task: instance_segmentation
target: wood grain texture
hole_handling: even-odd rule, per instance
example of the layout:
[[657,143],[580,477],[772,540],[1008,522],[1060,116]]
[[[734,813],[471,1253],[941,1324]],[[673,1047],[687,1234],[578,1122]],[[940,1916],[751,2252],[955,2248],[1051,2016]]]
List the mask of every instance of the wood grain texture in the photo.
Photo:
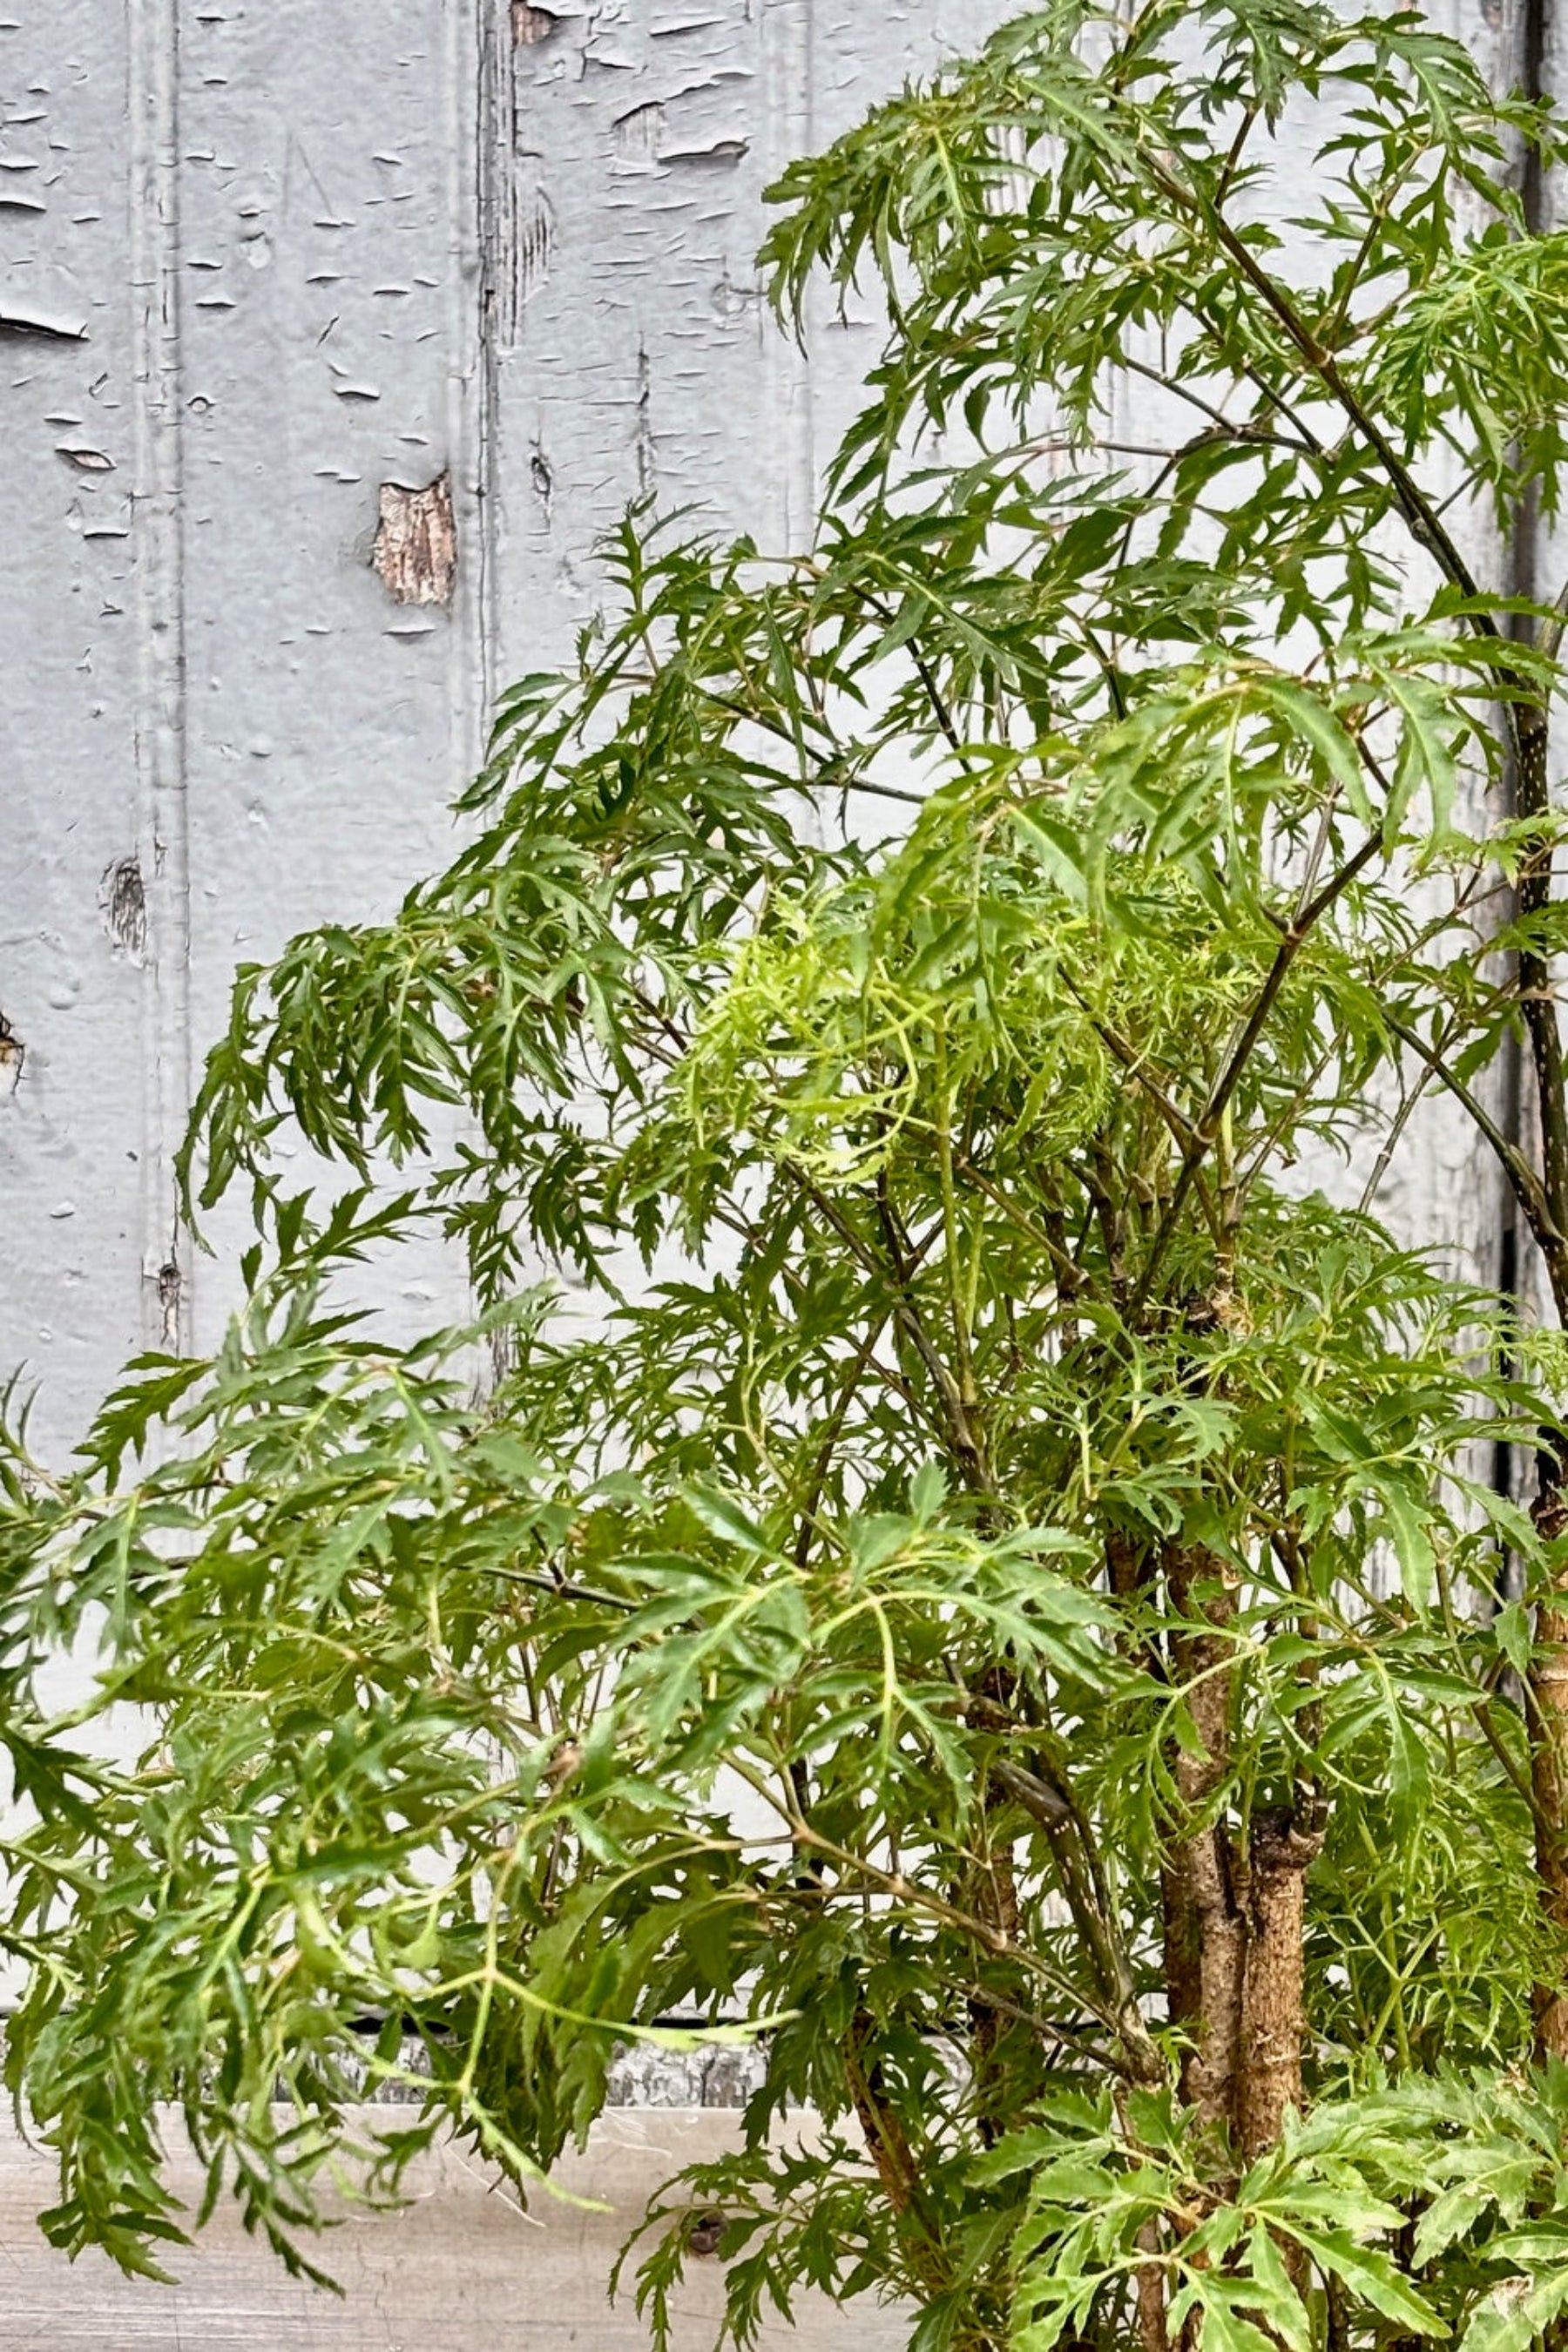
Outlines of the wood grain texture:
[[[880,340],[871,305],[816,300],[805,357],[767,321],[752,264],[768,178],[901,81],[1013,13],[1000,0],[405,0],[394,11],[350,0],[0,0],[0,484],[7,536],[0,579],[0,1378],[24,1360],[42,1383],[37,1433],[62,1447],[139,1343],[215,1340],[231,1293],[236,1220],[214,1227],[227,1261],[197,1268],[174,1244],[168,1164],[199,1051],[219,1024],[232,971],[311,921],[380,914],[452,844],[447,805],[472,769],[489,698],[510,677],[563,657],[602,593],[593,542],[639,494],[782,548],[809,531],[816,482]],[[171,2293],[51,2255],[31,2224],[50,2175],[12,2140],[0,2140],[0,2352],[73,2352],[77,2346],[633,2347],[647,2331],[598,2300],[617,2224],[541,2209],[537,2230],[448,2155],[401,2220],[353,2221],[338,2241],[351,2301],[340,2309],[289,2285],[226,2219]],[[1482,1276],[1495,1268],[1501,1187],[1468,1129],[1439,1103],[1378,1205],[1411,1241],[1445,1240]],[[450,602],[395,602],[373,563],[384,484],[413,490],[447,479],[456,564]],[[607,2124],[581,2179],[610,2182],[623,2217],[666,2168],[660,2149],[730,2126],[661,2116],[641,2149]],[[1524,0],[1440,0],[1426,11],[1509,82],[1520,73]],[[433,1248],[380,1276],[386,1303],[426,1324],[464,1311],[457,1268]],[[1136,441],[1161,425],[1138,392],[1121,419]],[[856,2315],[858,2342],[895,2344],[899,2329]],[[843,2344],[845,2324],[830,2318],[794,2340]],[[1568,544],[1547,545],[1547,590],[1568,571]]]
[[[5,1213],[0,1376],[23,1362],[40,1385],[36,1435],[63,1448],[138,1344],[215,1344],[232,1298],[241,1213],[216,1218],[216,1261],[194,1257],[175,1234],[170,1166],[200,1055],[221,1024],[232,971],[314,921],[378,916],[452,847],[448,803],[474,768],[489,698],[512,677],[565,656],[603,593],[594,542],[640,494],[778,549],[808,534],[816,477],[877,345],[876,320],[822,304],[805,358],[766,320],[753,264],[764,185],[788,158],[1010,12],[1005,0],[410,0],[391,15],[348,1],[6,0],[0,15],[0,487],[8,536],[0,578],[0,745],[9,803],[0,850],[0,1013],[27,1050],[21,1082],[0,1088],[0,1192]],[[452,596],[396,601],[374,565],[385,485],[415,493],[447,477],[452,503]],[[403,1256],[381,1295],[413,1324],[463,1312],[459,1269],[435,1246]]]
[[[577,2203],[539,2194],[523,2214],[510,2190],[450,2147],[422,2166],[410,2206],[396,2214],[355,2214],[323,2241],[318,2256],[345,2291],[341,2300],[289,2279],[228,2213],[220,2213],[195,2251],[173,2257],[177,2285],[125,2281],[100,2257],[71,2263],[47,2245],[31,2217],[51,2196],[49,2162],[19,2145],[8,2119],[0,2128],[0,2352],[642,2352],[649,2335],[627,2294],[612,2309],[605,2287],[617,2250],[651,2194],[679,2164],[716,2156],[735,2138],[734,2118],[690,2110],[614,2115],[595,2129],[587,2153],[563,2166],[558,2183]],[[822,2352],[853,2339],[858,2352],[891,2352],[907,2340],[908,2322],[867,2305],[849,2318],[818,2298],[804,2298],[795,2330],[776,2322],[763,2331],[766,2346]],[[678,2352],[710,2352],[722,2307],[722,2261],[697,2260],[679,2299]],[[199,2171],[188,2158],[177,2171],[183,2194],[199,2194]]]
[[[852,411],[881,331],[873,305],[815,297],[804,357],[767,320],[753,266],[765,185],[785,161],[1011,13],[1006,0],[411,0],[391,18],[350,1],[7,0],[0,20],[0,455],[8,562],[0,568],[0,743],[9,804],[0,851],[0,1014],[27,1050],[20,1082],[0,1088],[0,1192],[6,1210],[0,1373],[24,1361],[41,1382],[37,1433],[63,1445],[138,1343],[214,1343],[231,1299],[239,1216],[216,1221],[219,1260],[194,1262],[175,1235],[169,1168],[200,1052],[220,1024],[232,971],[314,920],[381,914],[452,845],[447,805],[473,767],[490,697],[511,677],[564,656],[603,593],[594,542],[640,494],[778,549],[806,536],[819,469]],[[1500,1188],[1460,1119],[1434,1104],[1379,1202],[1403,1236],[1446,1241],[1483,1276],[1497,1264]],[[374,569],[384,488],[416,492],[447,477],[452,499],[453,595],[398,604]],[[1426,12],[1505,84],[1522,68],[1525,0],[1437,0]],[[462,1311],[459,1270],[434,1246],[402,1261],[383,1292],[416,1322]],[[1160,429],[1145,386],[1128,394],[1131,438]]]

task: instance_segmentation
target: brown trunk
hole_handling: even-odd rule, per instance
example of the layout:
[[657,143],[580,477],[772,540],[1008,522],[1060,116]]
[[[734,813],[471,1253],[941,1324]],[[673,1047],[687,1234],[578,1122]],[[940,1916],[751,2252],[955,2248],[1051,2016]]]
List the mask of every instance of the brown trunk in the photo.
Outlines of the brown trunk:
[[[1166,2315],[1165,2273],[1163,2264],[1156,2261],[1141,2265],[1136,2277],[1136,2306],[1138,2335],[1142,2352],[1168,2352],[1168,2334]],[[1140,2230],[1138,2242],[1140,2250],[1156,2255],[1161,2249],[1158,2224],[1150,2221]]]
[[[1540,1177],[1532,1192],[1514,1176],[1520,1205],[1541,1250],[1560,1325],[1568,1328],[1568,1083],[1552,959],[1529,946],[1518,957],[1517,982],[1535,1082],[1535,1116],[1539,1124]],[[1556,1595],[1538,1610],[1537,1654],[1528,1688],[1536,1861],[1542,1909],[1555,1941],[1568,1933],[1568,1576],[1558,1570]],[[1550,698],[1521,703],[1513,723],[1515,813],[1529,820],[1551,814]],[[1568,1431],[1543,1432],[1533,1517],[1539,1534],[1550,1542],[1568,1532]],[[1553,1963],[1547,1979],[1532,1988],[1537,2058],[1568,2058],[1568,2004],[1561,1966]],[[1517,913],[1528,922],[1543,914],[1554,902],[1553,835],[1547,828],[1522,861],[1517,891]],[[1556,661],[1563,635],[1561,614],[1542,629],[1538,643]]]
[[1228,1836],[1217,1825],[1180,1844],[1164,1886],[1169,1989],[1173,2020],[1188,2027],[1193,2042],[1183,2061],[1182,2094],[1206,2123],[1229,2125],[1233,2121],[1241,2038],[1247,1927],[1235,1899]]
[[[993,2078],[997,2063],[996,2052],[1005,2028],[1005,2015],[981,1994],[973,1994],[968,2003],[972,2029],[970,2056],[979,2135],[984,2146],[993,2146],[1005,2126],[1005,2099],[994,2107],[994,2095],[1002,2086]],[[973,1914],[1013,1941],[1019,1932],[1020,1916],[1015,1874],[1010,1855],[1001,1849],[976,1864],[963,1891]]]
[[919,2164],[897,2115],[884,2104],[879,2067],[874,2054],[876,2028],[869,2015],[862,2011],[855,2019],[845,2049],[846,2080],[869,2155],[889,2203],[900,2225],[900,2233],[913,2278],[929,2295],[942,2294],[951,2284],[951,2274],[941,2251],[940,2234],[931,2222]]
[[1236,2117],[1237,2136],[1243,2160],[1250,2163],[1278,2141],[1287,2109],[1302,2107],[1304,1874],[1322,1844],[1321,1834],[1302,1832],[1289,1811],[1258,1818],[1252,1828],[1249,1854],[1247,1939]]
[[856,2019],[846,2052],[846,2077],[869,2154],[894,2213],[902,2218],[919,2199],[921,2183],[918,2167],[900,2122],[881,2103],[879,2072],[874,2060],[868,2063],[866,2054],[875,2031],[868,2018],[862,2016]]
[[[1541,1604],[1537,1613],[1536,1651],[1529,1683],[1536,1861],[1542,1906],[1547,1922],[1568,1947],[1568,1586],[1559,1575],[1560,1601]],[[1568,2059],[1568,1994],[1559,1969],[1532,1990],[1537,2057]],[[1542,1457],[1541,1491],[1531,1511],[1540,1535],[1550,1542],[1568,1531],[1568,1502],[1563,1494],[1564,1467],[1560,1454]]]
[[[1249,2163],[1279,2139],[1286,2109],[1302,2105],[1304,1877],[1323,1840],[1288,1810],[1256,1818],[1244,1853],[1222,1819],[1174,1836],[1163,1878],[1165,1974],[1170,2017],[1192,2037],[1183,2067],[1182,2090],[1204,2123],[1224,2127],[1241,2163]],[[1163,1564],[1172,1608],[1199,1630],[1175,1633],[1171,1643],[1173,1681],[1184,1688],[1199,1744],[1173,1753],[1172,1769],[1184,1815],[1201,1813],[1228,1769],[1234,1677],[1229,1627],[1235,1615],[1235,1576],[1214,1554],[1184,1547],[1169,1552]]]
[[[1232,2123],[1242,2013],[1246,1927],[1236,1895],[1229,1837],[1222,1823],[1213,1823],[1175,1837],[1163,1878],[1166,1983],[1170,2017],[1193,2037],[1183,2065],[1182,2092],[1207,2123]],[[1235,1612],[1235,1575],[1216,1556],[1194,1547],[1173,1547],[1164,1559],[1167,1591],[1173,1611],[1216,1630],[1176,1633],[1172,1640],[1172,1679],[1184,1689],[1199,1745],[1196,1752],[1179,1745],[1172,1757],[1173,1774],[1184,1816],[1201,1811],[1228,1770],[1233,1670],[1228,1628]]]

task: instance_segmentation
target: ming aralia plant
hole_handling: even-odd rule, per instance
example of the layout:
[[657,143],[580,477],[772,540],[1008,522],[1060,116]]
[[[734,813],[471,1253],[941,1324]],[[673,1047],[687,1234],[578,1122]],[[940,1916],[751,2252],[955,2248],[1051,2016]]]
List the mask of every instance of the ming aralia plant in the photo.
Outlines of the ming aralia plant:
[[[917,2352],[1464,2343],[1513,2352],[1568,2320],[1568,1165],[1548,735],[1561,621],[1465,552],[1556,501],[1568,364],[1568,236],[1538,233],[1515,189],[1559,156],[1544,110],[1492,97],[1465,54],[1409,13],[1352,20],[1300,0],[1152,0],[1135,14],[1058,0],[785,175],[765,259],[786,313],[815,270],[880,282],[891,327],[807,551],[783,560],[628,520],[575,675],[527,680],[504,701],[459,856],[382,928],[318,930],[240,980],[196,1108],[186,1172],[196,1203],[248,1182],[259,1227],[246,1307],[214,1360],[140,1359],[62,1475],[7,1442],[5,1729],[19,1795],[5,1942],[25,1972],[7,2079],[61,2168],[50,2236],[145,2268],[179,2227],[160,2168],[159,2102],[290,2262],[345,2162],[389,2194],[417,2147],[452,2127],[527,2182],[590,2124],[618,2038],[700,2032],[753,2039],[759,2076],[738,2152],[671,2184],[628,2273],[660,2346],[696,2214],[723,2213],[731,2335],[742,2346],[802,2289],[902,2300]],[[1379,1187],[1442,1117],[1495,1155],[1543,1265],[1555,1324],[1379,1227]],[[360,1255],[432,1221],[465,1248],[499,1375],[479,1391],[475,1331],[399,1344],[345,1304]],[[63,1641],[100,1647],[94,1719],[141,1728],[139,1768],[43,1714],[36,1677]],[[347,1174],[290,1196],[269,1153],[289,1126]],[[415,2105],[354,2108],[366,2076],[414,2085]],[[1531,1119],[1509,1126],[1500,1073],[1518,1050]]]

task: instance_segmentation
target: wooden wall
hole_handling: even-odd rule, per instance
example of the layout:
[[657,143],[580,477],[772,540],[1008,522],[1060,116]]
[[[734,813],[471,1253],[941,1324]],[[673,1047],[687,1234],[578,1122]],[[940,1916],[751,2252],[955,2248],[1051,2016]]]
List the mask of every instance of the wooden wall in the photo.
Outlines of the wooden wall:
[[[816,476],[878,340],[874,320],[818,315],[805,359],[765,320],[752,268],[762,188],[788,155],[832,135],[869,101],[1009,14],[1008,0],[0,0],[0,1009],[26,1057],[0,1066],[0,1373],[26,1365],[45,1444],[65,1445],[132,1348],[215,1339],[233,1269],[195,1258],[174,1227],[170,1158],[237,960],[268,956],[302,925],[381,913],[451,842],[447,803],[472,769],[496,688],[563,654],[595,599],[593,540],[640,492],[781,544],[805,533]],[[407,2218],[352,2223],[337,2254],[352,2295],[340,2307],[289,2286],[226,2220],[176,2292],[120,2284],[101,2264],[71,2271],[31,2231],[47,2173],[11,2138],[0,2142],[2,2352],[96,2347],[613,2347],[647,2339],[598,2299],[617,2221],[562,2210],[524,2220],[453,2156],[432,2167]],[[1411,1237],[1460,1240],[1482,1272],[1493,1265],[1501,1206],[1490,1169],[1441,1117],[1390,1207]],[[573,2179],[627,2212],[675,2148],[726,2131],[723,2116],[614,2117]],[[1438,0],[1427,12],[1511,81],[1523,58],[1525,0]],[[393,1277],[411,1313],[443,1320],[457,1295],[456,1269],[434,1253]],[[899,2330],[855,2321],[867,2352]],[[795,2341],[843,2342],[831,2318]]]

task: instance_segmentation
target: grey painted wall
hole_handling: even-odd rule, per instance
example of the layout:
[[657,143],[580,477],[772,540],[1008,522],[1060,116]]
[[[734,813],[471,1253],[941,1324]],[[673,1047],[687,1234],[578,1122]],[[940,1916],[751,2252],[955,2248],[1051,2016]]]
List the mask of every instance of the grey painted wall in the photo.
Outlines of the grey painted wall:
[[[564,654],[595,597],[591,546],[634,494],[699,504],[776,546],[804,534],[817,467],[848,414],[879,329],[820,311],[806,361],[764,319],[752,266],[763,186],[787,156],[833,134],[870,100],[1009,14],[1001,0],[0,0],[0,1013],[26,1050],[22,1067],[0,1032],[0,1370],[26,1361],[46,1444],[68,1442],[132,1347],[214,1339],[230,1281],[175,1234],[170,1166],[202,1050],[221,1024],[231,971],[317,919],[382,911],[451,841],[446,805],[473,767],[496,688]],[[1413,1235],[1451,1234],[1489,1265],[1500,1210],[1496,1184],[1455,1121],[1434,1117],[1414,1173],[1386,1204]],[[1510,81],[1522,58],[1524,0],[1440,0],[1428,12]],[[396,1280],[421,1309],[458,1286],[450,1264],[400,1261]]]
[[[564,654],[594,602],[593,541],[642,491],[781,544],[805,531],[816,470],[849,411],[878,328],[817,316],[806,362],[764,320],[752,269],[763,185],[787,156],[833,134],[874,98],[1010,14],[1009,0],[0,0],[0,1014],[26,1049],[22,1069],[0,1028],[0,1373],[24,1359],[39,1382],[43,1442],[67,1444],[133,1347],[212,1341],[229,1279],[175,1234],[170,1166],[202,1048],[221,1023],[231,971],[317,919],[383,912],[450,844],[447,803],[471,771],[496,688]],[[355,2226],[342,2257],[358,2291],[346,2314],[312,2303],[226,2239],[176,2300],[64,2268],[22,2225],[49,2188],[13,2143],[0,2147],[0,2206],[16,2265],[0,2343],[469,2344],[487,2309],[517,2345],[643,2341],[598,2315],[612,2224],[550,2222],[531,2288],[513,2249],[535,2233],[446,2164],[416,2222]],[[1439,1108],[1390,1209],[1413,1237],[1453,1236],[1489,1270],[1501,1209],[1491,1169]],[[1511,81],[1521,59],[1523,0],[1441,0],[1427,12]],[[664,2168],[610,2135],[583,2179],[623,2203]],[[399,1264],[396,1283],[445,1315],[456,1275],[440,1260]]]
[[[634,494],[692,502],[776,545],[805,529],[816,464],[848,408],[876,328],[822,324],[809,365],[764,321],[752,266],[763,185],[790,154],[842,126],[867,102],[1008,13],[1004,0],[0,0],[0,762],[7,814],[0,844],[0,1010],[26,1055],[0,1068],[1,1368],[26,1360],[46,1444],[68,1442],[132,1348],[212,1340],[228,1283],[175,1234],[170,1166],[202,1050],[221,1024],[231,971],[315,919],[383,911],[450,843],[447,802],[473,768],[496,686],[564,654],[595,596],[591,546]],[[397,1271],[422,1301],[456,1282],[440,1261]]]

